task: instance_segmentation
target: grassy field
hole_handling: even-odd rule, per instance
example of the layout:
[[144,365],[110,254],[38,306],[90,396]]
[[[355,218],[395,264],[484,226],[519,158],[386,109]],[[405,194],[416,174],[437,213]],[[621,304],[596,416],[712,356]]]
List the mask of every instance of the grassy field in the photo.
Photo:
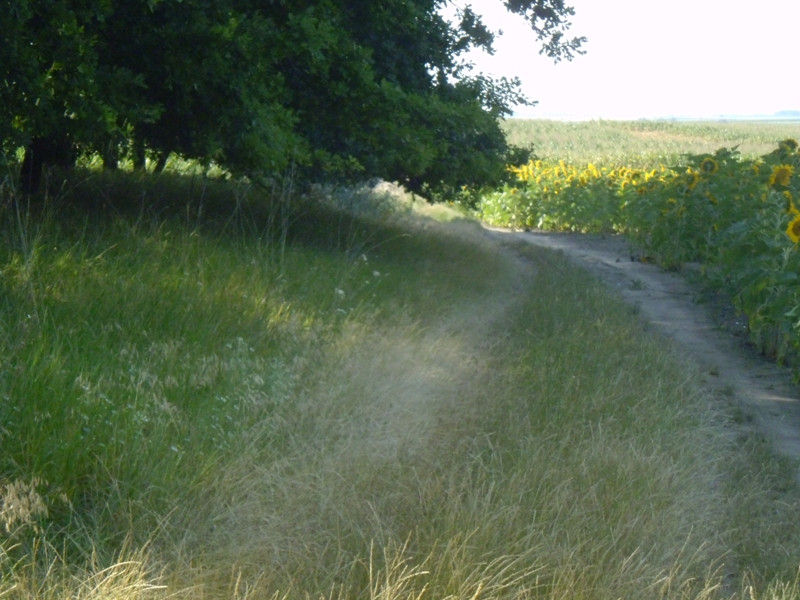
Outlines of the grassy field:
[[684,155],[710,153],[721,147],[737,147],[743,156],[754,158],[772,151],[779,141],[788,138],[800,138],[800,121],[727,122],[701,121],[593,121],[573,122],[521,119],[508,119],[504,125],[509,141],[516,145],[526,147],[531,145],[538,158],[554,161],[563,160],[568,163],[578,165],[594,163],[600,166],[627,166],[637,168],[653,168],[661,164],[680,164]]
[[556,254],[528,247],[501,246],[445,207],[432,207],[389,188],[342,192],[312,191],[303,198],[282,186],[267,194],[234,184],[172,174],[145,178],[84,173],[67,181],[45,207],[28,207],[3,198],[0,255],[0,597],[16,599],[277,598],[382,599],[796,598],[800,528],[791,466],[768,454],[764,442],[739,433],[723,399],[707,396],[693,367],[601,286]]

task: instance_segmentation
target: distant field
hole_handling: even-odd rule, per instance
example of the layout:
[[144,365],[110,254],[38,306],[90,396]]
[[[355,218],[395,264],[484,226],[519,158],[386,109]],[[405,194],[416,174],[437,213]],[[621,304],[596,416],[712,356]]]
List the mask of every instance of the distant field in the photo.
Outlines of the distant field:
[[773,150],[778,141],[788,138],[800,138],[800,121],[601,121],[571,122],[525,119],[509,119],[504,124],[510,143],[520,146],[532,145],[537,156],[544,159],[561,160],[574,164],[595,163],[605,165],[623,165],[641,167],[680,163],[683,155],[711,152],[721,147],[737,147],[744,156],[757,157]]

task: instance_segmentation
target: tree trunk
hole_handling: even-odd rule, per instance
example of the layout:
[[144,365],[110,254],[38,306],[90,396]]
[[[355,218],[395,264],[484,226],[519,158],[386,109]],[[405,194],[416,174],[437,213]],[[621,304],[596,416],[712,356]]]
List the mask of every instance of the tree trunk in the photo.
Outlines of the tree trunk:
[[163,151],[159,153],[157,161],[155,167],[155,172],[160,173],[164,171],[168,158],[170,153]]
[[112,139],[107,142],[104,149],[103,156],[102,155],[104,169],[109,170],[117,170],[119,165],[119,151],[118,144]]
[[36,139],[25,149],[24,156],[20,172],[20,189],[24,195],[29,196],[36,194],[40,188],[43,164],[40,154],[37,150],[36,145]]
[[48,136],[34,138],[26,149],[20,171],[20,188],[23,194],[31,196],[39,193],[44,170],[48,166],[73,167],[77,158],[77,153],[73,143],[67,135],[50,135]]
[[131,149],[132,153],[133,167],[135,171],[142,171],[146,170],[146,151],[144,143],[141,139],[135,137],[133,140]]

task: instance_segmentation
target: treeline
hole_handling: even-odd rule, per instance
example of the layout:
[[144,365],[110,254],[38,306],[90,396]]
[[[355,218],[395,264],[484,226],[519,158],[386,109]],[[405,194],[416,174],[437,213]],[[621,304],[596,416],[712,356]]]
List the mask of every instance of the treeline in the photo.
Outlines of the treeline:
[[[312,179],[380,177],[403,182],[413,189],[481,185],[498,181],[511,151],[497,121],[526,100],[519,92],[519,81],[475,75],[461,57],[472,47],[491,48],[494,35],[468,6],[456,8],[453,22],[440,15],[448,0],[51,0],[4,0],[0,16],[0,141],[4,158],[19,169],[21,190],[34,193],[44,164],[72,165],[81,154],[100,155],[108,169],[125,159],[141,169],[148,158],[160,167],[170,153],[221,165],[232,172],[253,177],[271,176],[290,167]],[[565,38],[572,9],[559,0],[504,0],[506,8],[528,20],[543,52],[557,60],[579,54],[582,38]]]

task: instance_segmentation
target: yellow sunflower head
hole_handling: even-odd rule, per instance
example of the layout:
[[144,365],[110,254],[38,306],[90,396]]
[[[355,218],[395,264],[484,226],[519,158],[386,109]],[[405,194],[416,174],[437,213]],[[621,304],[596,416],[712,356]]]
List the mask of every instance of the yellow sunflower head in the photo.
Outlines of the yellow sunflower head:
[[706,174],[715,174],[718,170],[718,164],[712,157],[707,157],[701,162],[700,167],[700,171]]
[[784,187],[788,185],[794,172],[794,168],[792,165],[783,164],[772,167],[772,173],[769,180],[769,184],[771,187],[780,186]]
[[800,213],[794,217],[794,218],[788,225],[786,231],[787,235],[794,244],[798,244],[800,241]]
[[686,174],[686,183],[689,190],[693,190],[700,180],[699,172],[693,170],[692,168],[688,168]]

